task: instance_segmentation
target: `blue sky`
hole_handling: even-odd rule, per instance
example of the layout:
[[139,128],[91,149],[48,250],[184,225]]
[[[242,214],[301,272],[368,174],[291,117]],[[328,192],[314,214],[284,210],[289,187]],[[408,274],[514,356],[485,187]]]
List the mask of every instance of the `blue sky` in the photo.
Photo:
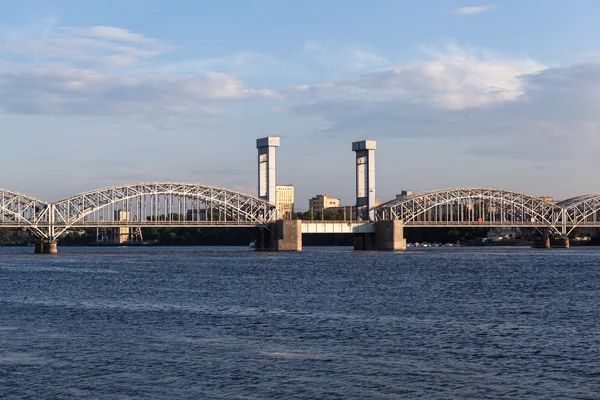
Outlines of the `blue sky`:
[[600,190],[593,174],[600,166],[596,149],[600,144],[600,51],[598,47],[600,3],[591,0],[530,2],[394,1],[166,1],[108,0],[104,2],[0,0],[0,131],[3,135],[2,186],[50,201],[86,190],[117,184],[161,180],[188,181],[226,187],[249,193],[256,193],[255,138],[279,134],[283,141],[278,153],[278,183],[295,183],[298,209],[307,208],[307,199],[320,192],[334,195],[351,205],[354,191],[352,140],[377,139],[377,196],[385,201],[404,188],[416,191],[462,186],[499,187],[562,199]]

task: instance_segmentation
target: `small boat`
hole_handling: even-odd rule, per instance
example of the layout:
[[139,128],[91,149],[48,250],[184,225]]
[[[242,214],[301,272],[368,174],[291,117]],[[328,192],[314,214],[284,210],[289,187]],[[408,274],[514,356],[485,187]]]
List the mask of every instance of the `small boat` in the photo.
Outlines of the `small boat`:
[[255,248],[256,246],[256,241],[254,241],[250,243],[249,246],[251,248]]

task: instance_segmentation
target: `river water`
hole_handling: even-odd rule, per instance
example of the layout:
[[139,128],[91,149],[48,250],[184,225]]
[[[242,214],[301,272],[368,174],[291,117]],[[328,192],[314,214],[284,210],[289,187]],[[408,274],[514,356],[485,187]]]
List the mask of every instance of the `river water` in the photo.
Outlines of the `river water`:
[[600,249],[450,248],[414,249],[404,252],[355,252],[346,248],[312,248],[300,253],[259,253],[239,248],[60,248],[57,256],[31,254],[32,248],[0,248],[0,399],[431,399],[494,399],[499,398],[600,399]]

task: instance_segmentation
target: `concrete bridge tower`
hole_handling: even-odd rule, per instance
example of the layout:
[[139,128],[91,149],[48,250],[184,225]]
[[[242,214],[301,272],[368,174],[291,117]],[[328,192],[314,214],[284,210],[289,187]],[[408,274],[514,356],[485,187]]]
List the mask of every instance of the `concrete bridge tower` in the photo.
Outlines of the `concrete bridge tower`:
[[276,204],[276,148],[280,146],[280,137],[271,136],[273,137],[268,137],[257,139],[256,144],[258,151],[258,197],[271,203],[272,204]]
[[376,200],[375,187],[375,160],[376,140],[364,140],[352,143],[352,149],[356,154],[356,203],[357,213],[359,217],[373,221],[375,220],[375,204]]
[[[278,214],[278,221],[270,224],[266,227],[259,228],[255,245],[257,251],[302,251],[302,229],[301,221],[295,220],[282,220]],[[280,137],[266,137],[257,139],[256,144],[258,151],[258,197],[276,206],[276,148],[280,146]]]
[[356,154],[356,206],[358,216],[373,223],[375,229],[373,233],[363,234],[355,234],[353,240],[355,250],[390,250],[397,251],[406,249],[406,241],[404,238],[404,223],[400,220],[393,220],[375,221],[376,194],[375,191],[375,160],[376,140],[364,140],[352,143],[352,149]]

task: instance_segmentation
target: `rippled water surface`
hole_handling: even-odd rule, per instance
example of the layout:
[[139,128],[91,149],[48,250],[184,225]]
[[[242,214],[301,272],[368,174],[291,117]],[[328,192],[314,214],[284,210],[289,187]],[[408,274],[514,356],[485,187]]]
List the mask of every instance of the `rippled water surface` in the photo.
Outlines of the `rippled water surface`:
[[468,249],[462,248],[414,249],[401,253],[308,249],[298,254],[257,253],[234,248],[60,248],[57,256],[30,254],[32,248],[0,248],[0,399],[304,399],[495,398],[600,399],[600,249]]

